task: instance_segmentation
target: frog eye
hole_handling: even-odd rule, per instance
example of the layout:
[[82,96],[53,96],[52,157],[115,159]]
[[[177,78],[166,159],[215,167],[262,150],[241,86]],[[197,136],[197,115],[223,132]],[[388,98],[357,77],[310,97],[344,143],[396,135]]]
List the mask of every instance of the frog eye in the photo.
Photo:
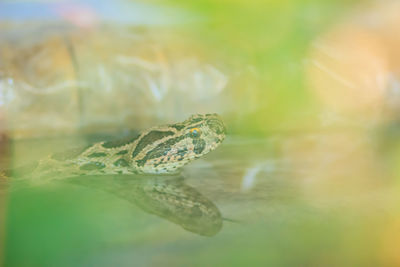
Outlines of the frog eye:
[[190,128],[190,133],[191,137],[196,138],[198,138],[201,134],[201,130],[198,128],[192,128],[191,130]]

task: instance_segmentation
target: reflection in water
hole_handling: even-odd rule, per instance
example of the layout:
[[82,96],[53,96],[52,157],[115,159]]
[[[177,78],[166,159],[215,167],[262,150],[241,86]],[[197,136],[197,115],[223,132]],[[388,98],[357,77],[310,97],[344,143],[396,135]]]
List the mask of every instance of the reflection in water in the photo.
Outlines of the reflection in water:
[[179,225],[190,232],[205,236],[213,236],[221,230],[222,226],[222,219],[221,214],[217,207],[208,199],[195,189],[185,184],[182,176],[144,176],[122,175],[116,175],[114,176],[90,176],[76,177],[65,180],[71,183],[102,190],[113,194],[119,197],[135,204],[143,210],[149,213],[159,216]]

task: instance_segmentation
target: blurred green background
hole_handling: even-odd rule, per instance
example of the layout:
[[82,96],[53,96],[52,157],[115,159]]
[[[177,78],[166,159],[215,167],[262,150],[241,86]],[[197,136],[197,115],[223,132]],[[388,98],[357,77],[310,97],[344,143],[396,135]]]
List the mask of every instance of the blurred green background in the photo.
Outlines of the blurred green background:
[[363,1],[223,1],[187,1],[168,1],[172,6],[188,10],[194,14],[199,23],[187,23],[185,28],[197,42],[205,46],[208,52],[222,63],[226,63],[228,68],[242,74],[229,84],[235,97],[236,107],[233,112],[235,127],[234,131],[243,134],[251,133],[262,135],[286,126],[291,128],[302,127],[316,119],[318,104],[307,88],[305,70],[306,62],[309,58],[310,47],[315,38],[361,5]]

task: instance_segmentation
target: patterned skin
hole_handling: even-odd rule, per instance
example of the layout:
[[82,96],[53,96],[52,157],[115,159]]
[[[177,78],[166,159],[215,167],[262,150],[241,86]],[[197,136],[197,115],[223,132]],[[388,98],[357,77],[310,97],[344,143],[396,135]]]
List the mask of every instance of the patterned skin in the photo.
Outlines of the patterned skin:
[[204,115],[194,115],[182,122],[173,124],[153,127],[131,138],[113,141],[96,143],[86,147],[52,155],[25,169],[20,172],[16,171],[17,176],[26,175],[39,179],[47,177],[53,179],[67,177],[86,175],[140,174],[177,174],[183,166],[217,148],[225,138],[225,127],[220,117],[216,114],[206,114]]
[[[220,212],[214,204],[195,189],[185,184],[181,176],[160,177],[160,174],[176,174],[183,166],[215,149],[225,139],[225,127],[218,115],[214,114],[206,114],[204,115],[194,115],[182,122],[174,124],[153,127],[133,137],[114,141],[96,143],[85,147],[52,155],[37,162],[11,171],[0,171],[0,189],[7,187],[10,175],[17,178],[30,178],[29,181],[40,184],[50,180],[65,178],[63,181],[106,191],[135,204],[147,212],[157,215],[179,225],[188,231],[205,236],[213,236],[221,230],[223,220]],[[132,174],[147,174],[146,179],[142,179]]]

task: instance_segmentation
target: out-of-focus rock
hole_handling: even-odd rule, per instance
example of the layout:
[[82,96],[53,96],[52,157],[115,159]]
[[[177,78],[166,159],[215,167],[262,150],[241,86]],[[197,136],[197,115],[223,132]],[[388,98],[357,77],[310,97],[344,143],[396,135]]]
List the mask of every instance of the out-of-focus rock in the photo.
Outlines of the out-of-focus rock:
[[70,134],[79,131],[94,131],[100,128],[104,130],[143,128],[157,123],[185,118],[192,113],[207,112],[222,112],[229,109],[229,98],[227,92],[229,75],[223,70],[196,44],[183,38],[172,30],[163,29],[102,26],[95,30],[79,29],[62,25],[32,27],[24,34],[22,25],[14,26],[3,32],[0,44],[0,104],[6,111],[10,129],[14,131],[14,137],[31,136],[45,136],[55,134]]

